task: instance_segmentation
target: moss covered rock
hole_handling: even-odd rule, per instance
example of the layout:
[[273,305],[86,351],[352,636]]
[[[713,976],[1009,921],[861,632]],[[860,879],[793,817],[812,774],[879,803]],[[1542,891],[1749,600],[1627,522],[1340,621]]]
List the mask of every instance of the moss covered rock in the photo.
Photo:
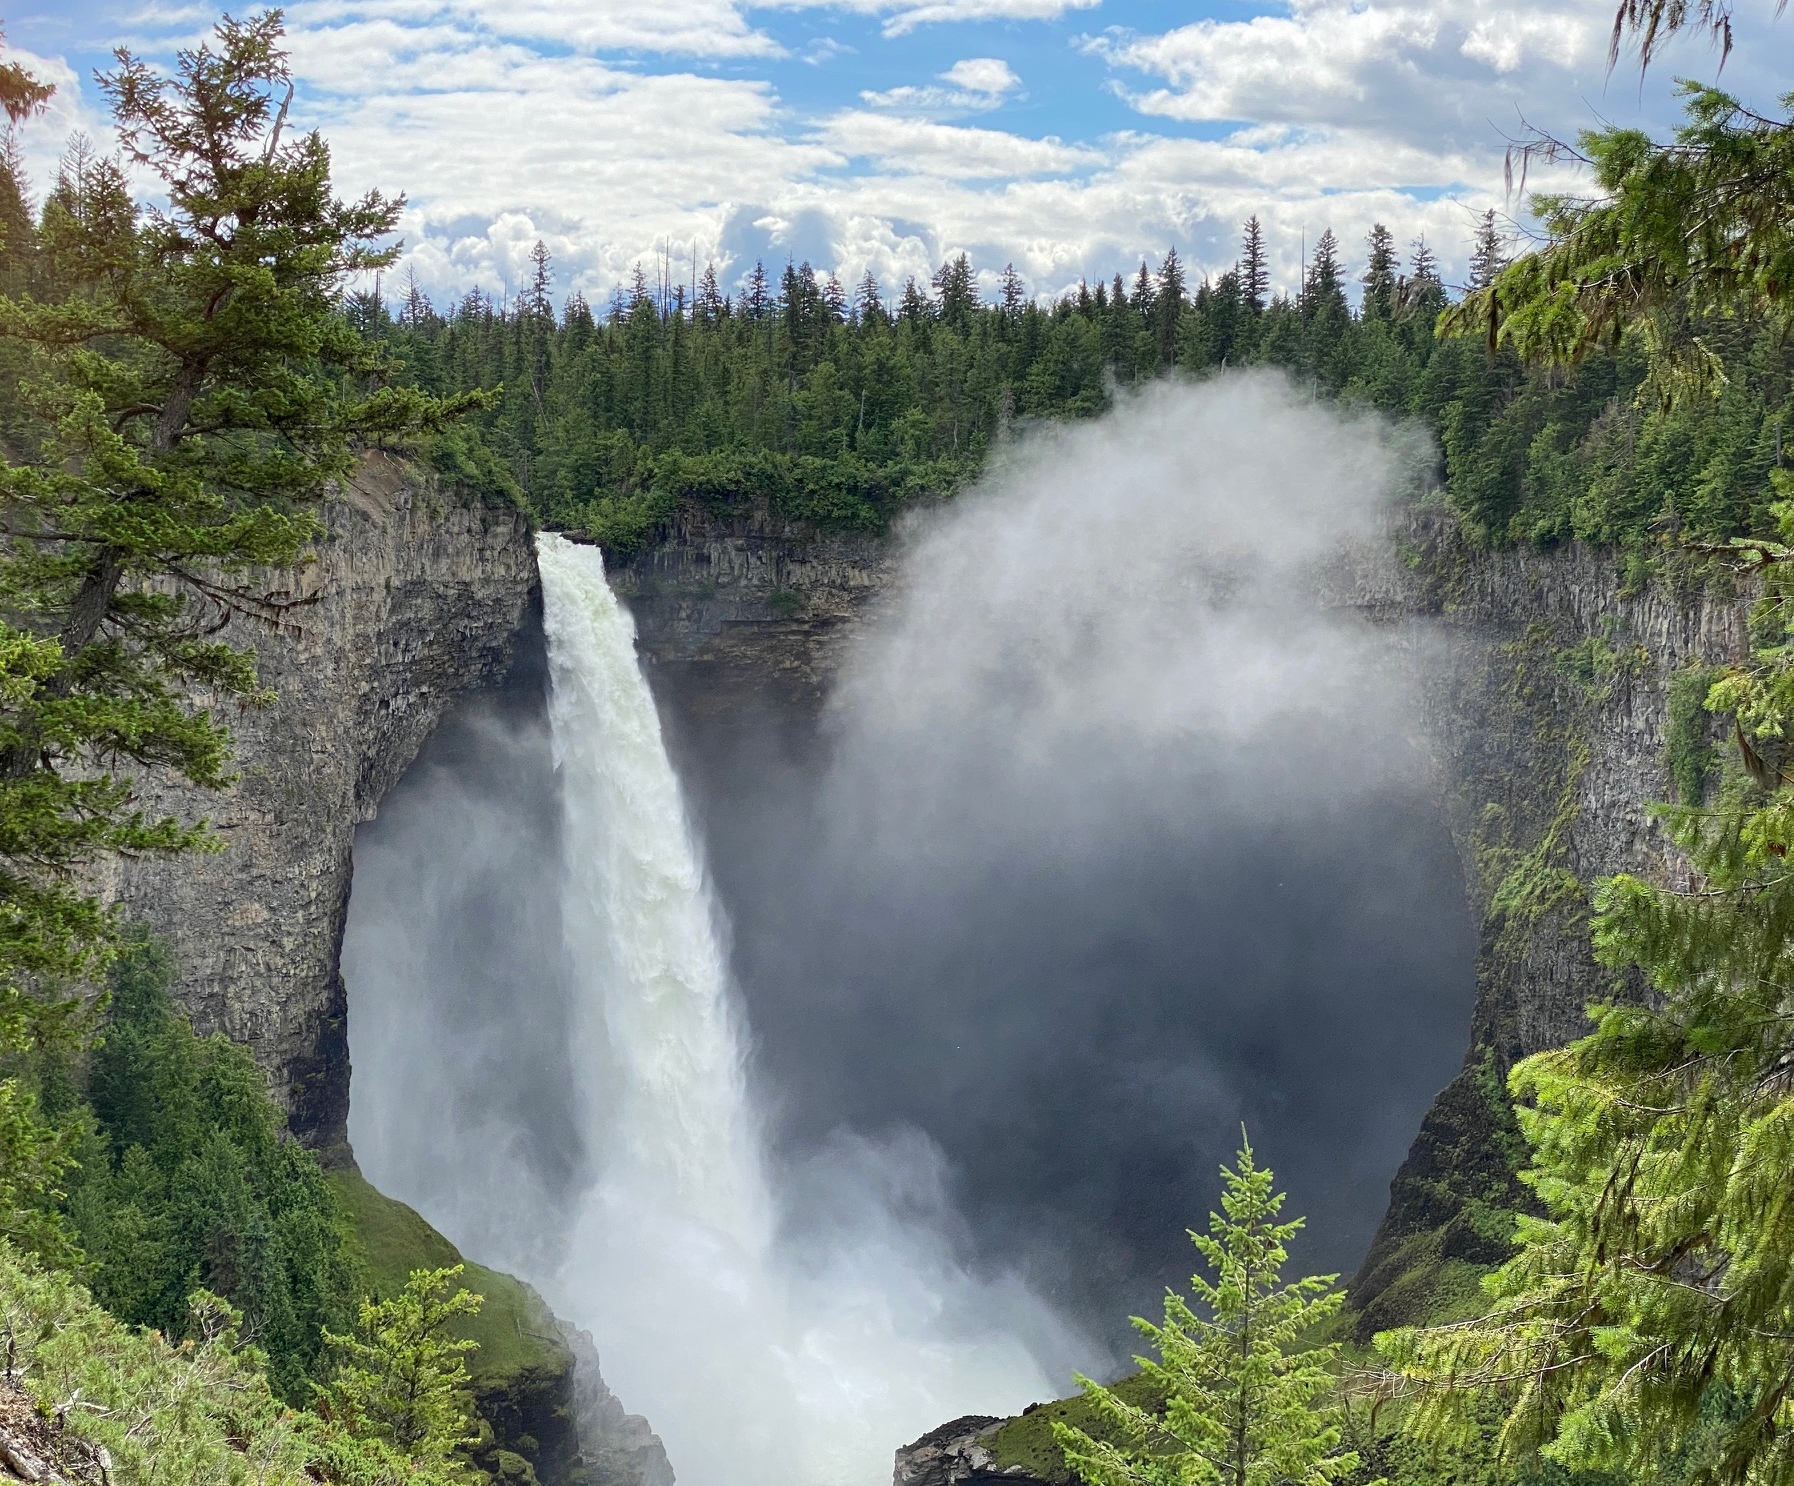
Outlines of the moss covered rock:
[[329,1178],[349,1215],[364,1254],[371,1286],[383,1297],[399,1291],[412,1270],[465,1265],[464,1286],[485,1298],[480,1313],[459,1323],[456,1333],[479,1344],[468,1360],[477,1410],[483,1425],[476,1458],[483,1469],[501,1481],[538,1483],[542,1486],[583,1486],[588,1476],[582,1461],[575,1405],[575,1359],[546,1303],[534,1289],[513,1277],[464,1259],[455,1246],[408,1206],[377,1191],[357,1170],[332,1171]]

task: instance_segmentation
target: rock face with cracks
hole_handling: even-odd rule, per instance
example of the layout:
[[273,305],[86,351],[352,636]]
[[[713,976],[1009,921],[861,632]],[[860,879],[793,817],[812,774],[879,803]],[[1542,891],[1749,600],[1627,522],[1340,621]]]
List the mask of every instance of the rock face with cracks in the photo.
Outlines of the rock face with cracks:
[[266,579],[266,591],[294,600],[276,628],[239,616],[222,637],[257,649],[260,681],[276,695],[269,706],[225,711],[234,739],[238,784],[216,794],[152,786],[143,791],[148,811],[209,816],[225,849],[213,855],[119,863],[110,886],[129,914],[151,923],[172,945],[180,967],[175,993],[202,1033],[221,1032],[252,1049],[286,1108],[294,1134],[326,1154],[345,1149],[350,1072],[339,959],[350,889],[354,829],[375,811],[455,700],[501,682],[512,662],[515,639],[539,593],[531,534],[520,511],[488,506],[379,455],[365,460],[339,498],[328,503],[313,565]]

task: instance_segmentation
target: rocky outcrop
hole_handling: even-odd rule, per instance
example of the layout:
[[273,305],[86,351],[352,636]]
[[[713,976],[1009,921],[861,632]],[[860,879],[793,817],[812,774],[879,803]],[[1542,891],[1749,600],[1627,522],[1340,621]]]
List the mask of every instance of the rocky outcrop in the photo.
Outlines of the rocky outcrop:
[[380,455],[364,461],[339,498],[327,504],[315,563],[296,573],[270,575],[268,588],[301,600],[275,628],[239,616],[223,636],[257,649],[261,681],[275,694],[269,706],[228,710],[241,781],[215,796],[151,785],[143,792],[150,811],[210,816],[224,849],[214,855],[122,863],[109,886],[131,915],[150,921],[170,942],[180,961],[176,993],[202,1032],[222,1032],[255,1051],[300,1138],[326,1152],[346,1150],[349,1072],[344,989],[338,962],[348,903],[354,826],[370,817],[454,700],[503,680],[538,587],[529,525],[515,508],[488,506]]
[[572,1408],[585,1474],[582,1480],[590,1486],[674,1486],[674,1475],[662,1442],[643,1416],[628,1414],[602,1378],[598,1354],[591,1334],[562,1321],[558,1328],[575,1362]]
[[852,633],[888,597],[897,577],[899,543],[875,534],[818,532],[758,514],[719,520],[693,512],[680,518],[661,542],[639,553],[609,562],[611,582],[636,617],[639,652],[660,698],[688,716],[714,718],[773,706],[813,713],[821,705]]
[[[1506,1256],[1510,1213],[1531,1200],[1512,1177],[1524,1151],[1503,1090],[1506,1071],[1522,1056],[1572,1040],[1585,1030],[1588,1002],[1639,990],[1593,960],[1588,921],[1589,893],[1599,879],[1623,870],[1669,886],[1686,882],[1688,866],[1651,815],[1652,804],[1676,797],[1669,767],[1671,686],[1674,677],[1741,658],[1748,651],[1751,596],[1722,570],[1669,563],[1667,572],[1628,575],[1619,555],[1576,545],[1550,550],[1475,551],[1442,511],[1405,529],[1401,610],[1430,619],[1422,662],[1430,746],[1471,905],[1481,927],[1475,1003],[1464,1070],[1436,1100],[1394,1181],[1390,1208],[1350,1291],[1362,1336],[1474,1300],[1476,1271]],[[1701,715],[1680,744],[1697,777],[1714,752],[1716,724]]]
[[1021,1466],[999,1468],[992,1447],[992,1438],[1008,1420],[987,1416],[964,1416],[940,1427],[896,1451],[893,1486],[962,1486],[966,1483],[1005,1481],[1010,1486],[1043,1486]]

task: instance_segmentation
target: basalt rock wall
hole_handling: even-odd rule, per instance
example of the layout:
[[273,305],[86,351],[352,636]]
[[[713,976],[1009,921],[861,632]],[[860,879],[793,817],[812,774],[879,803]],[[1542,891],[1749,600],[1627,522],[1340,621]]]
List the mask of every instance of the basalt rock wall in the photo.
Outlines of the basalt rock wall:
[[266,590],[296,601],[275,624],[234,617],[223,637],[256,648],[261,682],[275,697],[267,706],[222,708],[234,736],[239,783],[216,794],[152,786],[144,791],[149,811],[210,816],[223,849],[213,855],[120,863],[109,886],[131,916],[147,921],[171,942],[180,963],[176,994],[203,1033],[221,1032],[254,1050],[299,1137],[325,1153],[345,1153],[350,1069],[339,958],[351,883],[353,837],[457,698],[502,683],[539,596],[532,539],[521,512],[490,506],[384,457],[365,460],[338,497],[327,504],[314,562],[293,573],[267,575]]
[[[1670,562],[1664,572],[1630,575],[1621,556],[1583,546],[1491,552],[1471,547],[1447,513],[1434,511],[1406,522],[1354,597],[1372,612],[1409,621],[1434,767],[1480,933],[1476,996],[1464,1070],[1437,1098],[1392,1186],[1390,1207],[1350,1291],[1360,1336],[1452,1309],[1472,1298],[1480,1269],[1505,1257],[1511,1212],[1531,1202],[1512,1175],[1525,1150],[1504,1095],[1505,1074],[1517,1059],[1582,1035],[1588,1002],[1642,992],[1639,985],[1594,962],[1588,904],[1597,881],[1622,870],[1668,886],[1686,883],[1689,867],[1650,813],[1652,804],[1677,797],[1669,765],[1671,688],[1680,672],[1694,692],[1705,689],[1704,670],[1745,656],[1753,591],[1722,570]],[[1684,721],[1680,745],[1697,775],[1712,776],[1724,745],[1716,722],[1700,713]]]

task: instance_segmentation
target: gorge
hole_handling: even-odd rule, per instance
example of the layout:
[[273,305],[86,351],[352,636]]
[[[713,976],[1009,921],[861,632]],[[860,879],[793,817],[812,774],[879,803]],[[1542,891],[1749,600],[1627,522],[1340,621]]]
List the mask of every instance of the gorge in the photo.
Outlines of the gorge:
[[[762,514],[696,519],[614,570],[726,908],[753,1051],[731,1044],[719,962],[684,973],[708,978],[711,1114],[745,1151],[699,1186],[711,1203],[766,1153],[814,1277],[839,1252],[816,1237],[897,1212],[932,1246],[922,1288],[887,1292],[922,1310],[944,1293],[1034,1356],[979,1398],[948,1368],[869,1460],[956,1412],[1019,1408],[1114,1354],[1115,1322],[1189,1267],[1180,1229],[1202,1213],[1240,1112],[1316,1223],[1311,1267],[1353,1268],[1382,1218],[1353,1297],[1378,1325],[1490,1258],[1472,1218],[1507,1182],[1481,1099],[1488,1068],[1571,1035],[1594,980],[1574,884],[1621,867],[1673,873],[1643,807],[1669,792],[1662,760],[1669,678],[1743,649],[1742,598],[1656,580],[1635,590],[1597,553],[1483,553],[1425,502],[1383,526],[1374,499],[1407,466],[1380,431],[1292,405],[1273,383],[1233,379],[1198,392],[1158,391],[1119,415],[1178,430],[1132,466],[1093,424],[998,462],[988,493],[891,543],[782,529]],[[618,1129],[632,1080],[606,1069],[576,990],[583,960],[552,863],[593,857],[565,801],[572,765],[564,736],[544,730],[540,584],[525,523],[375,460],[334,510],[299,633],[260,642],[280,702],[240,726],[244,783],[213,812],[235,845],[198,869],[127,868],[120,895],[173,936],[194,1018],[253,1045],[305,1137],[409,1200],[467,1252],[534,1278],[646,1386],[610,1379],[664,1433],[671,1389],[599,1330],[644,1256],[613,1253],[583,1297],[569,1262],[597,1242],[568,1217],[567,1197],[603,1189],[600,1129]],[[1080,1011],[1088,985],[1163,1041],[1167,1023],[1212,1059],[1252,1070],[1239,1088],[1176,1056],[1131,1092],[1115,1073],[1157,1049]],[[1090,1058],[1053,1064],[1025,1032],[1039,1016]],[[752,1247],[771,1218],[751,1190],[724,1204]],[[1156,1143],[1141,1114],[1158,1104],[1205,1130]],[[1039,1179],[1042,1160],[1069,1149],[1093,1188]],[[1227,991],[1272,961],[1272,1013]],[[717,930],[700,899],[686,900],[688,949]],[[1286,605],[1298,575],[1319,572],[1320,609]],[[1044,880],[1001,881],[1001,862],[1052,862]],[[1382,1188],[1442,1083],[1386,1207]],[[711,1296],[679,1330],[722,1326]],[[759,1080],[766,1122],[729,1090]],[[1202,1025],[1176,1023],[1178,997],[1201,1001]],[[1299,911],[1262,911],[1286,880]],[[693,892],[698,858],[667,869]],[[1091,484],[1098,456],[1128,476]],[[1319,1051],[1350,1070],[1329,1084]]]

